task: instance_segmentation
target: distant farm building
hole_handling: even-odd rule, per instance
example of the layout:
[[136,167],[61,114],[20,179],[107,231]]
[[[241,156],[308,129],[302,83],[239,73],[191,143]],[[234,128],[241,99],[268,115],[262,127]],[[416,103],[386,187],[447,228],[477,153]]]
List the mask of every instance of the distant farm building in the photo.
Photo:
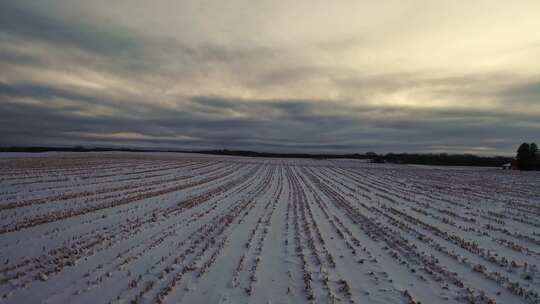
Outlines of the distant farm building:
[[509,163],[503,164],[502,167],[503,170],[516,170],[518,169],[518,165],[517,160],[513,160]]

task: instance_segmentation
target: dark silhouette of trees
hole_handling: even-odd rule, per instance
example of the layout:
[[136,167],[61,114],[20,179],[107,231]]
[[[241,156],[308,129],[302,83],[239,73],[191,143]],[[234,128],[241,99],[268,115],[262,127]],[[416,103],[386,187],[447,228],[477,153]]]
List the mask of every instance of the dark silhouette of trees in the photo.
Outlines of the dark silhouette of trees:
[[538,147],[536,143],[522,143],[519,147],[517,151],[517,156],[516,158],[519,170],[536,170],[540,169],[540,153]]
[[536,143],[531,143],[530,146],[530,151],[532,156],[536,161],[540,160],[540,153],[538,147]]
[[517,151],[517,157],[516,157],[518,164],[519,169],[522,170],[527,170],[531,158],[530,151],[530,147],[528,143],[522,143],[519,147]]
[[[275,153],[235,150],[199,150],[201,151],[187,150],[153,149],[130,148],[90,147],[77,146],[75,147],[4,147],[0,146],[0,152],[38,152],[57,151],[80,152],[115,151],[140,152],[170,152],[193,153],[255,157],[303,158],[322,159],[331,159],[335,158],[350,159],[367,159],[375,163],[417,164],[424,165],[451,166],[472,166],[499,167],[513,161],[514,157],[498,156],[480,156],[469,154],[452,154],[442,153],[438,154],[404,153],[396,153],[378,154],[374,152],[347,154],[317,154],[295,153]],[[529,146],[527,155],[538,153],[538,148],[535,144],[532,149],[530,144],[526,144]],[[540,169],[540,164],[536,166]]]
[[421,154],[399,153],[389,153],[383,156],[379,155],[383,160],[385,162],[393,163],[430,165],[447,166],[475,166],[498,167],[502,166],[504,164],[511,162],[512,158],[500,156],[480,156],[469,154],[450,154],[446,153],[432,154]]

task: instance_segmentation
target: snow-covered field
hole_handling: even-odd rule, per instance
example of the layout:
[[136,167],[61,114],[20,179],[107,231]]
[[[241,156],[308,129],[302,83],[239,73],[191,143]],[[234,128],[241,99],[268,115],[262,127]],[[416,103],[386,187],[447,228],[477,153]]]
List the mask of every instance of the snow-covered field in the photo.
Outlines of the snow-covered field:
[[397,165],[379,165],[345,160],[263,159],[158,153],[49,153],[32,156],[4,154],[0,159],[0,303],[343,303],[540,303],[540,174],[473,168],[450,168]]

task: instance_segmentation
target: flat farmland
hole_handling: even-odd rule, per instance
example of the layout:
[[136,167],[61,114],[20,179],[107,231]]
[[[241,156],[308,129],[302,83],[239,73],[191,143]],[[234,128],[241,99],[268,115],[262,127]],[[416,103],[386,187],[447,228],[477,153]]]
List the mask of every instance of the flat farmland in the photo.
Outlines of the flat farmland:
[[46,153],[33,155],[5,154],[0,159],[0,303],[451,303],[540,303],[540,174],[487,168],[438,167],[362,163],[355,160],[278,159],[227,157],[172,153]]

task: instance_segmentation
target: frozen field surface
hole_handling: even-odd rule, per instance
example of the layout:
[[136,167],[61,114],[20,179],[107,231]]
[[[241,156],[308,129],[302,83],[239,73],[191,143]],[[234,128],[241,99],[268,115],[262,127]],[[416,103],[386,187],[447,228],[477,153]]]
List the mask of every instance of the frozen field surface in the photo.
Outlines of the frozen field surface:
[[343,160],[277,159],[223,157],[192,154],[141,153],[46,153],[42,154],[3,154],[0,159],[0,303],[364,303],[540,303],[540,173],[479,168],[451,168],[377,164]]

